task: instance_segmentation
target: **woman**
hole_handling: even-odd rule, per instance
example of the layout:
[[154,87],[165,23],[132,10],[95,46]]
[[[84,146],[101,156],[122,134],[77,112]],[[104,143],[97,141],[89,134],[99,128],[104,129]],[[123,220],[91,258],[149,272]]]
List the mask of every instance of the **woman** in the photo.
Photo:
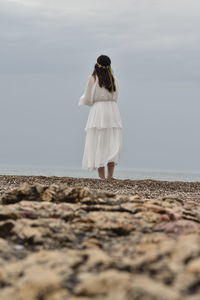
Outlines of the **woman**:
[[122,145],[122,128],[123,128],[120,114],[117,102],[118,96],[118,84],[117,79],[112,70],[111,65],[111,61],[109,57],[105,55],[101,55],[97,59],[92,75],[88,76],[84,93],[80,98],[79,105],[87,105],[91,107],[85,129],[86,133],[86,138],[82,164],[82,168],[90,170],[98,169],[99,179],[105,179],[105,168],[107,165],[107,179],[113,179],[114,168],[118,163]]

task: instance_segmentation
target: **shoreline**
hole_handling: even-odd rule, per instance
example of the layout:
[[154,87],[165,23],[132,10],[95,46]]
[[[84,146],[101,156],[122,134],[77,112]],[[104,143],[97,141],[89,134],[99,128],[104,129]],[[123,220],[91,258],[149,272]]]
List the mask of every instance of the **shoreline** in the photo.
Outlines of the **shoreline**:
[[93,190],[104,191],[111,192],[117,194],[134,195],[138,195],[141,197],[149,198],[164,197],[171,197],[178,198],[185,201],[190,200],[195,201],[200,203],[200,182],[173,181],[169,181],[149,179],[134,180],[128,179],[117,179],[110,181],[91,178],[83,178],[55,176],[39,176],[35,175],[31,176],[27,175],[0,175],[0,196],[6,191],[13,188],[18,187],[25,182],[31,184],[40,183],[48,186],[52,184],[58,184],[56,185],[64,184],[68,186],[82,186],[87,187]]

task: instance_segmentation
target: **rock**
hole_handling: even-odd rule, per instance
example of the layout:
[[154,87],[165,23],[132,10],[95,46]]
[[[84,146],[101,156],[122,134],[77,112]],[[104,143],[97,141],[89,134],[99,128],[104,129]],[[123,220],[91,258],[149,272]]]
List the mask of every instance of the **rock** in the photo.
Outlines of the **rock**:
[[41,184],[30,185],[26,183],[23,183],[19,188],[15,188],[11,190],[4,193],[1,198],[1,202],[4,204],[11,204],[22,201],[22,200],[39,201],[41,200],[41,197],[40,197],[43,191],[44,189],[45,191],[45,186],[39,185]]
[[134,275],[133,281],[128,292],[127,293],[127,299],[143,299],[164,300],[169,300],[167,299],[176,300],[181,300],[182,298],[179,293],[169,286],[165,285],[158,281],[152,280],[152,279],[145,276],[140,275],[136,277]]
[[[116,299],[115,298],[120,291],[126,291],[130,285],[132,277],[129,273],[125,272],[121,272],[114,270],[107,270],[109,271],[105,271],[98,274],[84,273],[79,276],[79,280],[80,282],[75,289],[75,294],[81,296],[86,296],[93,297],[98,296],[105,297],[109,294],[112,294],[113,299]],[[124,295],[125,297],[125,292]]]
[[141,196],[130,196],[95,190],[80,186],[74,187],[61,184],[42,185],[38,184],[25,184],[4,193],[1,198],[0,229],[0,299],[5,300],[9,299],[24,300],[31,299],[60,300],[64,299],[75,300],[113,300],[149,299],[154,300],[196,300],[200,298],[200,206],[193,200],[186,202],[171,196],[152,198],[145,198]]

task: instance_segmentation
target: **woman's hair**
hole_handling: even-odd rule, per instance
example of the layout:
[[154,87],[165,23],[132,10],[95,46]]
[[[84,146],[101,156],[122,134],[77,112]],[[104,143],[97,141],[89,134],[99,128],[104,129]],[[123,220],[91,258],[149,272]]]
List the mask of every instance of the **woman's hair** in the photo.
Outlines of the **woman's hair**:
[[97,58],[97,62],[94,67],[94,70],[92,74],[96,81],[96,76],[98,76],[99,81],[99,85],[100,87],[104,87],[110,92],[116,91],[116,87],[114,78],[112,73],[111,64],[111,60],[108,56],[104,55],[102,55]]

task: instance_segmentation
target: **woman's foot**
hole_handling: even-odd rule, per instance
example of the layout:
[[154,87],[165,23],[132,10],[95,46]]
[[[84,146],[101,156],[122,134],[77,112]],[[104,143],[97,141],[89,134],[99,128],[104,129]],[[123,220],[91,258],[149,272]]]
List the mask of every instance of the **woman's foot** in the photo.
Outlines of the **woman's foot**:
[[105,179],[110,180],[116,180],[116,178],[112,177],[108,177]]

